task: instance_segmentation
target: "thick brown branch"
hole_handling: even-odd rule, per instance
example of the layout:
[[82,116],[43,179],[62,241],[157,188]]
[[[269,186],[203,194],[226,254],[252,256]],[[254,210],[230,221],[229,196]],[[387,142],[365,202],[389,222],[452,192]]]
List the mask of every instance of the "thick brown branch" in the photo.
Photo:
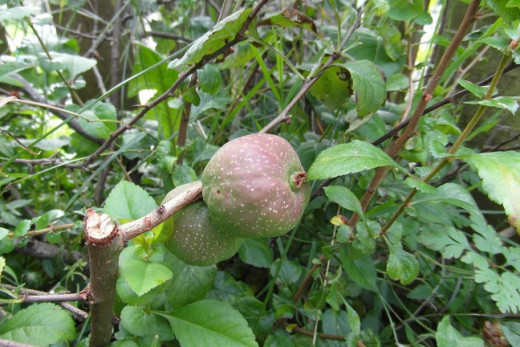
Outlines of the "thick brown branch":
[[[386,151],[389,156],[394,159],[408,140],[413,135],[421,117],[426,108],[427,104],[431,99],[433,93],[442,75],[449,65],[456,51],[474,20],[479,6],[480,0],[473,0],[470,4],[460,25],[455,35],[441,58],[437,67],[429,83],[426,87],[419,102],[410,119],[407,128],[398,138]],[[379,167],[374,176],[361,200],[363,211],[367,208],[378,187],[382,182],[388,173],[390,169],[389,167]],[[353,228],[357,223],[360,217],[354,213],[349,221],[349,226]]]

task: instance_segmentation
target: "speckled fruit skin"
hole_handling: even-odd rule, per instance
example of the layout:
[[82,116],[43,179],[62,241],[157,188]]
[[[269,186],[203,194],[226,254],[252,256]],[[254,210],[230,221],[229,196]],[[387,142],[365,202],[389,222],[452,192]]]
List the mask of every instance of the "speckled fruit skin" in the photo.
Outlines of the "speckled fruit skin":
[[243,238],[255,238],[279,236],[291,230],[298,223],[309,200],[310,186],[297,154],[290,144],[284,139],[278,136],[269,134],[252,134],[232,140],[219,149],[208,163],[202,174],[203,199],[208,206],[212,219],[222,231]]
[[206,204],[202,201],[198,201],[189,205],[177,213],[173,217],[173,232],[170,238],[166,244],[167,248],[176,256],[187,264],[201,266],[208,266],[229,258],[236,254],[242,243],[242,240],[233,236],[221,233],[211,219]]

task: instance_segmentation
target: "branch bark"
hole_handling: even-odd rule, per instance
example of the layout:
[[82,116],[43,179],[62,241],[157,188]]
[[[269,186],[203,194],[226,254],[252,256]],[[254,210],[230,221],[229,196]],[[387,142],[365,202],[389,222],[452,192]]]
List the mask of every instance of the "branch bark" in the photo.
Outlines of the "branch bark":
[[110,342],[113,330],[113,314],[118,268],[118,261],[119,255],[123,248],[123,241],[114,222],[106,215],[100,215],[88,208],[84,224],[84,229],[86,236],[90,262],[90,283],[89,300],[91,303],[91,332],[89,342],[90,347],[105,346]]

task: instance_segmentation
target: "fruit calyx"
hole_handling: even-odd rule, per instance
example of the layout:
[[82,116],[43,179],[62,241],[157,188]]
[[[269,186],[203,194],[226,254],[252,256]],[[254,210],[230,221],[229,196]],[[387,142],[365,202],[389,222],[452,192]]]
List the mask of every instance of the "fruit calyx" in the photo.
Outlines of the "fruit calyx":
[[295,191],[299,189],[305,181],[306,177],[306,172],[304,171],[301,171],[291,174],[290,178],[290,182],[291,190]]

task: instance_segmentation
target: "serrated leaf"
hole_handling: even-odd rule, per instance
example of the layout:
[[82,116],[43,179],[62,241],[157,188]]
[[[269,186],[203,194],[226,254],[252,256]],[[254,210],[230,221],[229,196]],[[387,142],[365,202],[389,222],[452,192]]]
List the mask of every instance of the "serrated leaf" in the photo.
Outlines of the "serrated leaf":
[[510,322],[504,322],[500,323],[500,326],[503,333],[507,340],[510,344],[512,346],[520,346],[520,323],[518,322],[508,321]]
[[121,312],[120,319],[121,317],[121,324],[125,330],[136,336],[145,337],[153,337],[157,335],[161,341],[167,341],[175,339],[173,333],[168,321],[164,317],[148,311],[141,307],[131,306],[125,306]]
[[386,85],[381,72],[375,64],[367,60],[360,60],[356,61],[337,65],[345,67],[350,73],[352,79],[353,87],[356,97],[356,109],[359,117],[363,117],[378,110],[384,103],[386,99]]
[[498,237],[496,232],[487,222],[483,216],[479,215],[480,216],[473,216],[470,218],[472,221],[471,228],[476,232],[473,236],[473,240],[476,247],[480,251],[489,253],[492,255],[503,252],[502,241]]
[[468,101],[464,103],[469,104],[474,104],[481,105],[503,109],[508,110],[513,116],[518,109],[518,97],[500,96],[492,99],[477,100],[475,101]]
[[438,347],[451,347],[455,346],[460,347],[484,347],[484,341],[478,337],[464,337],[456,330],[450,324],[450,316],[445,316],[438,325],[437,330],[435,336]]
[[243,243],[238,252],[240,259],[245,263],[257,267],[264,268],[268,268],[272,265],[273,261],[273,253],[266,239],[245,239]]
[[341,144],[325,150],[320,153],[309,169],[307,177],[311,180],[326,179],[348,174],[355,173],[381,166],[398,166],[387,154],[380,149],[367,142],[354,140],[346,144]]
[[135,247],[127,247],[122,252],[119,259],[119,266],[121,275],[133,291],[139,296],[141,296],[156,287],[171,279],[173,274],[169,267],[161,263],[157,262],[146,261],[139,259],[134,256]]
[[482,178],[484,191],[488,194],[489,198],[497,203],[502,204],[511,224],[520,232],[520,199],[518,198],[520,195],[520,153],[511,151],[499,152],[475,154],[470,157],[470,161],[476,168],[480,177]]
[[341,186],[327,186],[329,187],[324,187],[324,191],[327,197],[331,200],[339,205],[343,208],[350,211],[354,212],[360,216],[364,220],[365,218],[361,204],[357,197],[350,190],[345,187]]
[[168,302],[171,307],[176,309],[199,300],[203,299],[213,286],[217,273],[217,269],[215,265],[203,267],[190,265],[183,262],[172,254],[168,253],[166,260],[170,266],[173,272],[173,278],[166,292]]
[[220,21],[209,31],[195,41],[181,59],[172,61],[167,68],[182,69],[189,65],[195,64],[201,61],[203,57],[214,53],[224,46],[229,41],[233,40],[247,19],[252,10],[251,8],[243,8]]
[[488,89],[487,87],[477,85],[477,84],[464,80],[458,80],[458,84],[462,86],[462,87],[470,92],[478,98],[482,98],[484,96]]
[[169,322],[171,327],[180,343],[184,347],[217,346],[235,347],[258,346],[254,335],[243,316],[231,306],[225,303],[211,300],[203,300],[185,306],[180,309],[167,314],[162,314]]
[[460,258],[464,250],[471,249],[466,237],[464,233],[452,227],[448,227],[437,230],[429,229],[422,231],[417,240],[430,249],[441,252],[442,256],[447,259],[456,258]]
[[391,248],[391,250],[387,264],[387,273],[390,278],[394,280],[398,280],[404,285],[408,284],[414,281],[418,274],[419,270],[419,264],[415,257],[411,254],[403,250],[399,249],[393,251]]
[[504,256],[506,260],[505,266],[512,266],[516,271],[520,273],[520,247],[502,247],[502,252],[501,252]]
[[76,332],[74,322],[69,312],[54,304],[50,303],[45,303],[41,304],[34,304],[25,309],[19,311],[13,316],[8,318],[0,328],[0,338],[39,346],[47,346],[62,342],[72,341],[76,336]]
[[460,185],[452,183],[447,183],[437,188],[437,194],[428,193],[419,195],[416,200],[413,200],[413,204],[424,203],[448,203],[460,207],[464,209],[473,215],[480,215],[480,209],[479,209],[470,193],[463,187]]
[[491,298],[495,301],[497,306],[502,313],[510,313],[517,314],[520,310],[520,279],[517,274],[514,274],[510,272],[506,272],[499,274],[491,269],[487,268],[488,269],[477,269],[475,272],[475,282],[480,283],[484,283],[484,289],[490,293],[491,293]]
[[113,188],[106,201],[103,211],[111,217],[118,219],[134,220],[139,218],[154,210],[157,206],[155,201],[148,193],[138,186],[130,182],[122,181]]

